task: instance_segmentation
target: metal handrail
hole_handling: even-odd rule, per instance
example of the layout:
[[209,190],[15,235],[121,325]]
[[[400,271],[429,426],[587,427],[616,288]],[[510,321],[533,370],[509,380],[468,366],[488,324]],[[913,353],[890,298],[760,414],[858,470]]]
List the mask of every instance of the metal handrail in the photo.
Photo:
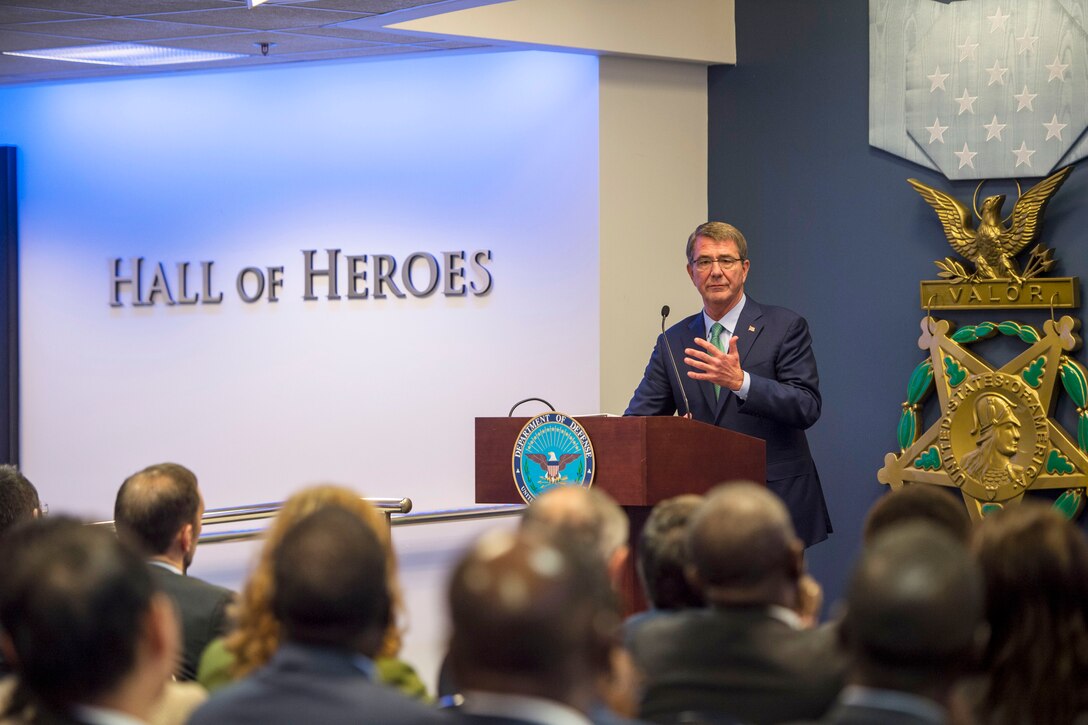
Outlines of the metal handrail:
[[419,512],[414,514],[396,515],[390,517],[391,526],[405,526],[435,523],[444,523],[509,516],[519,514],[527,507],[523,504],[502,504],[504,505],[482,506]]
[[[272,518],[280,511],[284,502],[245,505],[206,510],[202,518],[202,525],[206,526]],[[394,514],[406,514],[412,510],[413,502],[408,498],[374,498],[360,497],[379,510],[389,515]],[[115,522],[111,520],[93,522],[92,525],[113,527]],[[205,541],[203,535],[200,540]]]
[[[527,506],[515,504],[450,509],[413,513],[395,514],[390,517],[390,526],[405,526],[435,523],[447,523],[519,515]],[[201,545],[252,540],[260,537],[266,533],[266,529],[261,528],[209,533],[202,533],[199,539]]]

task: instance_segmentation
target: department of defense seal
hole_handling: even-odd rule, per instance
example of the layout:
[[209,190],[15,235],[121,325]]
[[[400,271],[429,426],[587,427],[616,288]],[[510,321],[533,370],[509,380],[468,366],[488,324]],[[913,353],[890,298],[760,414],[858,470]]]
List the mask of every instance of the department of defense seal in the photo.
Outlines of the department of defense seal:
[[595,470],[592,442],[583,428],[576,420],[561,413],[551,412],[530,419],[521,430],[516,440],[512,458],[513,476],[521,496],[528,504],[549,489],[561,486],[591,486]]

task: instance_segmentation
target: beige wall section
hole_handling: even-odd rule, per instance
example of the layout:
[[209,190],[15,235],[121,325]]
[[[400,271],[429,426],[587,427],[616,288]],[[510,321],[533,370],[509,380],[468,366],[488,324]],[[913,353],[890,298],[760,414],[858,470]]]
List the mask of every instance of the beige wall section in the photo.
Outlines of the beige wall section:
[[481,6],[449,11],[384,26],[390,29],[431,33],[445,37],[474,38],[558,49],[566,49],[610,54],[707,63],[736,63],[734,0],[507,0]]
[[706,65],[612,57],[600,58],[600,235],[601,411],[622,413],[643,371],[659,330],[661,305],[672,307],[671,324],[699,309],[699,298],[684,269],[685,238],[707,215],[707,72]]

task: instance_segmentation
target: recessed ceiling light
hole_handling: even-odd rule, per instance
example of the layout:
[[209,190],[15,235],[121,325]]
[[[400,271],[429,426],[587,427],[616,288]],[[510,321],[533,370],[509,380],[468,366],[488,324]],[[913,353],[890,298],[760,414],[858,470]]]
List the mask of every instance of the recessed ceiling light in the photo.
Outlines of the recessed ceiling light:
[[25,50],[21,51],[6,51],[2,54],[7,55],[114,66],[150,66],[211,61],[249,57],[244,54],[205,51],[127,43],[111,43],[98,45]]

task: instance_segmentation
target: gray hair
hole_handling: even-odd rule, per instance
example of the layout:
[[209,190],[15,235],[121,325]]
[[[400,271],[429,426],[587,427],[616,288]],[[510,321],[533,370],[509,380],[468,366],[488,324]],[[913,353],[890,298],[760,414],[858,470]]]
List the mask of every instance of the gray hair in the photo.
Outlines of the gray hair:
[[711,221],[699,225],[688,238],[686,249],[686,261],[690,264],[692,260],[692,254],[695,242],[698,237],[706,237],[718,241],[733,241],[737,246],[740,260],[748,260],[748,252],[746,239],[739,229],[728,223]]

